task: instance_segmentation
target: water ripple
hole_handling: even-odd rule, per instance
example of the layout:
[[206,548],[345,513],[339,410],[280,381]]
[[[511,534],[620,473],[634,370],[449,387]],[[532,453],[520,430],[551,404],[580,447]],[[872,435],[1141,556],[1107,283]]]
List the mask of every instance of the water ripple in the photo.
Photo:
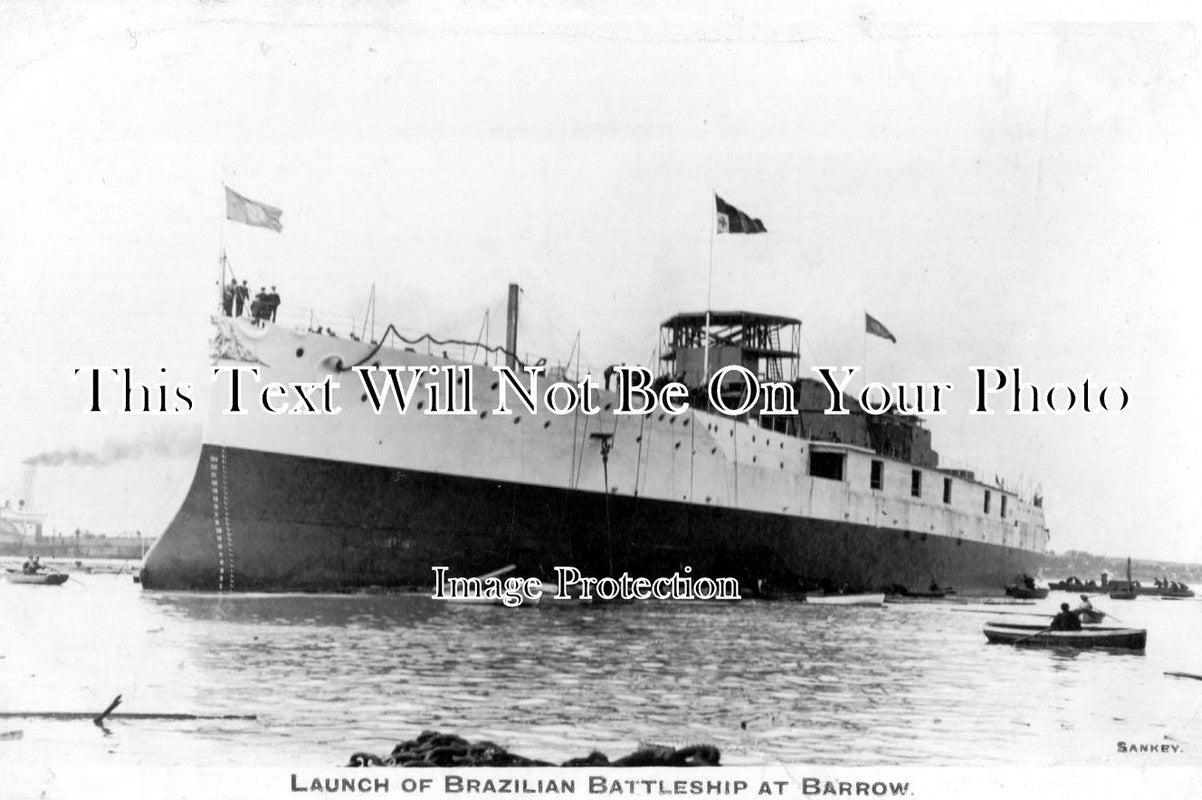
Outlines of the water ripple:
[[[1146,656],[1019,649],[986,645],[981,631],[988,609],[935,604],[865,608],[810,606],[789,603],[665,604],[517,609],[440,604],[422,596],[206,595],[142,593],[117,577],[91,576],[87,586],[68,586],[58,593],[4,585],[0,614],[11,635],[0,652],[0,709],[28,708],[33,697],[49,707],[71,710],[101,708],[113,694],[124,693],[127,710],[259,715],[256,722],[138,723],[115,721],[112,736],[95,756],[135,763],[340,763],[353,750],[383,751],[429,727],[495,741],[529,756],[558,760],[600,749],[614,756],[647,741],[676,745],[705,740],[720,746],[728,763],[800,762],[844,765],[1113,764],[1115,740],[1198,742],[1202,694],[1194,683],[1163,677],[1163,670],[1202,671],[1195,652],[1174,650],[1174,641],[1197,641],[1202,632],[1202,603],[1141,601],[1122,607],[1130,622],[1150,629]],[[34,748],[62,740],[52,723],[32,723],[19,747]],[[1050,612],[1051,602],[1026,610]]]

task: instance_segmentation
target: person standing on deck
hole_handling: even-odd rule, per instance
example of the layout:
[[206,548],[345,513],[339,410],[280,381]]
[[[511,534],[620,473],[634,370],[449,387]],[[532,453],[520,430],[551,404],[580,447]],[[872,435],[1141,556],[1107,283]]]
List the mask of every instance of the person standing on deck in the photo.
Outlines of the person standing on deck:
[[248,303],[250,295],[246,280],[243,280],[241,285],[236,287],[235,300],[235,316],[240,317],[242,316],[244,305]]
[[261,287],[251,304],[250,310],[253,321],[256,326],[260,325],[262,320],[269,318],[266,287]]
[[280,302],[280,296],[276,291],[276,287],[272,285],[271,291],[267,296],[267,301],[269,312],[270,310],[269,319],[274,323],[276,320],[276,315]]
[[236,280],[231,280],[230,284],[223,287],[223,291],[222,304],[224,316],[228,317],[232,316],[234,300],[237,292],[237,285]]

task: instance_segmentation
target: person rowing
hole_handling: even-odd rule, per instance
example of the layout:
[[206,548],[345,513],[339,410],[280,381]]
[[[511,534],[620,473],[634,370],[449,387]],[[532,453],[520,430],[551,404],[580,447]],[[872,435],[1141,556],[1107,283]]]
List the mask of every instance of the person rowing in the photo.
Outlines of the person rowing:
[[1076,608],[1072,609],[1072,613],[1076,615],[1082,623],[1091,624],[1101,623],[1106,613],[1094,609],[1087,594],[1080,594],[1081,604]]
[[1055,631],[1081,631],[1081,621],[1076,613],[1069,609],[1068,603],[1062,603],[1060,607],[1060,612],[1053,619],[1051,623],[1050,630]]

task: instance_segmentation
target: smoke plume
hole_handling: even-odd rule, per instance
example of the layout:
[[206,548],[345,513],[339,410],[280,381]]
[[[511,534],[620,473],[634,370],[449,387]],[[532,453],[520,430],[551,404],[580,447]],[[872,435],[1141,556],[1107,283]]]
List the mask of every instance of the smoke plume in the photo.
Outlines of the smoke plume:
[[45,451],[25,459],[24,464],[36,466],[57,466],[100,467],[118,462],[153,457],[181,458],[195,454],[199,450],[200,430],[186,430],[164,431],[137,437],[110,439],[97,449],[70,448]]

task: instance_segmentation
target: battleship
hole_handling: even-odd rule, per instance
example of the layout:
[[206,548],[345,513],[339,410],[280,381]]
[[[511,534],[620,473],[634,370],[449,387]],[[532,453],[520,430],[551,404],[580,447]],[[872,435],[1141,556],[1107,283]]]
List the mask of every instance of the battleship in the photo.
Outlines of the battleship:
[[[237,415],[212,403],[194,478],[177,514],[146,556],[141,578],[146,590],[259,591],[339,591],[429,588],[436,566],[465,577],[512,565],[523,575],[550,577],[557,566],[573,567],[585,575],[659,577],[689,569],[694,576],[734,577],[745,590],[924,591],[933,583],[965,592],[997,592],[1012,575],[1037,572],[1048,541],[1041,496],[1023,497],[999,483],[987,484],[967,470],[942,468],[922,418],[893,409],[882,414],[825,415],[830,396],[823,384],[800,373],[800,319],[745,311],[679,313],[661,324],[657,380],[682,382],[695,400],[682,414],[614,415],[615,394],[606,387],[599,395],[600,414],[494,414],[498,362],[524,368],[517,355],[517,287],[512,285],[506,345],[404,338],[393,327],[376,343],[234,316],[215,316],[214,363],[257,367],[260,382],[319,383],[332,377],[353,387],[356,367],[437,368],[473,393],[470,416],[420,413],[380,414],[365,392],[343,402],[338,415],[270,414],[251,403]],[[739,373],[790,384],[799,402],[795,414],[769,416],[754,408],[736,418],[712,409],[703,390],[706,377],[729,365],[741,365],[719,389],[735,405],[745,389]],[[548,376],[567,378],[567,368],[548,368]]]

